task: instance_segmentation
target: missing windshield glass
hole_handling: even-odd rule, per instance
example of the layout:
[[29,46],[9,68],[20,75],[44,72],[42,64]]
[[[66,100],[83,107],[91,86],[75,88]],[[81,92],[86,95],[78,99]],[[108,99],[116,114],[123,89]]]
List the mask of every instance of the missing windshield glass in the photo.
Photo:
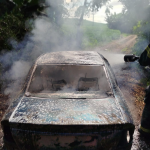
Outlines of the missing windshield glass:
[[98,78],[87,78],[81,77],[78,82],[78,86],[77,90],[80,91],[89,91],[87,90],[95,91],[99,90]]
[[32,78],[28,87],[27,92],[31,93],[50,93],[48,94],[61,93],[82,93],[87,94],[93,92],[95,92],[101,95],[106,95],[106,92],[111,91],[107,78],[106,74],[104,70],[104,66],[98,65],[39,65],[35,70],[33,73]]
[[66,81],[62,79],[62,80],[53,81],[52,84],[53,90],[55,91],[62,90],[64,86],[65,87],[67,84],[67,82]]

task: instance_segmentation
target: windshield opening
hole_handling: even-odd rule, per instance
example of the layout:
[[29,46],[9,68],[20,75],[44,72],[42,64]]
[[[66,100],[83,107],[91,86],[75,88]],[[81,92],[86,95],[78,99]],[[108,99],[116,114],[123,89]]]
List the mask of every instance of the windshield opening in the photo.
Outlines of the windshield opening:
[[28,88],[27,92],[36,94],[37,93],[50,93],[48,94],[55,93],[68,93],[72,92],[81,93],[90,93],[95,92],[103,94],[111,91],[104,69],[104,66],[92,65],[77,65],[79,66],[71,65],[41,65],[37,66],[32,76],[32,78]]

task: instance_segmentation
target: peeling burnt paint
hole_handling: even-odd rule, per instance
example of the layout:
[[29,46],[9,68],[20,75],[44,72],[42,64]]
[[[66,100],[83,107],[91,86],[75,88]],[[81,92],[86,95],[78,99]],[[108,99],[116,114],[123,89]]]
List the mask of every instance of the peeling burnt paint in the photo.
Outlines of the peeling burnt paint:
[[[124,98],[117,84],[115,77],[107,60],[95,52],[73,52],[55,52],[43,55],[44,56],[39,57],[33,68],[35,65],[44,64],[46,65],[52,63],[52,64],[91,65],[102,65],[106,68],[107,78],[110,84],[113,94],[106,98],[100,98],[98,94],[93,93],[85,98],[85,94],[82,99],[82,93],[76,97],[71,98],[71,93],[68,99],[64,98],[66,97],[64,93],[60,94],[60,93],[55,97],[47,95],[46,98],[29,97],[23,96],[23,92],[17,99],[14,100],[3,119],[2,122],[3,129],[8,129],[4,135],[4,139],[8,137],[7,135],[12,135],[8,138],[13,140],[13,146],[8,142],[4,141],[8,150],[14,149],[31,150],[47,150],[49,149],[54,150],[58,149],[59,150],[96,150],[100,149],[105,150],[123,150],[121,149],[131,150],[134,128],[133,121]],[[130,142],[127,141],[127,131],[129,131],[130,137]],[[32,74],[30,71],[29,78]],[[7,133],[10,131],[12,133]]]
[[119,123],[120,124],[125,122],[125,120],[123,120],[122,115],[116,104],[115,99],[110,97],[111,98],[101,99],[44,99],[25,97],[23,97],[23,98],[12,115],[9,120],[9,122],[25,123],[42,124],[95,124],[115,124]]
[[[35,132],[25,131],[27,132],[15,130],[12,130],[13,136],[16,141],[16,142],[18,145],[18,147],[22,147],[22,150],[30,149],[43,150],[47,149],[54,150],[58,149],[69,150],[96,150],[98,149],[109,150],[107,149],[112,150],[115,148],[113,147],[117,147],[120,141],[123,131],[119,130],[117,130],[113,132],[101,133],[93,135],[92,134],[88,135],[72,135],[68,136],[64,135],[42,135],[42,133],[39,134]],[[126,143],[126,146],[131,145],[130,143]]]
[[46,64],[73,64],[82,65],[80,64],[89,65],[101,65],[103,64],[103,60],[100,58],[98,53],[90,51],[63,51],[61,52],[55,52],[47,53],[39,57],[36,62],[37,65]]
[[105,60],[104,63],[107,69],[109,80],[110,81],[114,96],[115,96],[116,100],[117,103],[120,108],[121,111],[123,115],[124,120],[125,120],[133,124],[133,120],[130,112],[125,99],[121,91],[118,86],[117,81],[110,65],[108,61],[101,55],[101,57]]

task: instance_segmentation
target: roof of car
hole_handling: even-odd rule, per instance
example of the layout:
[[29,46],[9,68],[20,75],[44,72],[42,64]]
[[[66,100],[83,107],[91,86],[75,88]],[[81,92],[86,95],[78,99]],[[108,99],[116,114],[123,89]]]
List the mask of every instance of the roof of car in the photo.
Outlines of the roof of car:
[[40,65],[47,64],[77,64],[86,65],[84,64],[89,65],[87,64],[92,65],[102,65],[104,64],[102,59],[98,53],[93,51],[61,51],[57,52],[52,52],[44,54],[37,59],[36,64]]

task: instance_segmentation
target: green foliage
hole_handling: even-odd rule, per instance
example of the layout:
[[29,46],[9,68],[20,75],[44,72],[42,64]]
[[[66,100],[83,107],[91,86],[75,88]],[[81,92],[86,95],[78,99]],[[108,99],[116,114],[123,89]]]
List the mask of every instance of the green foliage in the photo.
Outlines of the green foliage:
[[122,37],[126,37],[130,35],[131,34],[123,33],[122,32]]
[[0,0],[0,18],[6,13],[8,13],[12,11],[15,6],[14,3],[13,3],[8,0]]
[[111,14],[110,17],[108,14],[106,20],[108,24],[108,27],[111,29],[115,29],[119,30],[124,33],[132,33],[132,28],[134,24],[132,24],[129,20],[127,16],[126,18],[126,15],[121,13],[119,14],[113,13],[115,14]]
[[64,0],[55,0],[47,1],[44,6],[43,2],[45,2],[45,0],[40,0],[40,2],[39,4],[39,0],[21,0],[23,1],[17,0],[11,0],[13,1],[8,0],[4,1],[5,0],[0,0],[0,51],[4,49],[6,50],[10,50],[11,49],[11,45],[8,42],[9,39],[14,39],[17,41],[21,41],[26,33],[28,31],[32,29],[31,26],[33,25],[30,25],[27,29],[27,26],[25,26],[27,20],[33,18],[34,18],[44,12],[41,11],[45,8],[45,6],[49,8],[48,16],[49,16],[51,22],[57,24],[55,25],[59,25],[61,24],[61,20],[63,16],[63,15],[67,15],[67,11],[63,5]]
[[83,9],[85,14],[85,15],[92,11],[93,11],[97,12],[101,7],[107,4],[110,0],[95,0],[87,1],[89,0],[84,0],[84,5],[82,5],[82,3],[80,1],[75,3],[74,6],[75,7],[77,7],[75,14],[76,18],[77,17],[81,16]]
[[139,38],[138,38],[136,43],[132,49],[132,51],[135,55],[140,56],[144,49],[147,47],[148,43],[147,39],[142,37],[143,36],[140,37],[139,35]]
[[[72,4],[74,5],[72,6],[77,8],[75,12],[75,17],[80,17],[78,24],[79,27],[82,23],[83,19],[85,15],[89,15],[90,11],[91,12],[95,13],[96,12],[103,6],[107,4],[110,0],[89,0],[91,1],[87,0],[84,0],[84,4],[83,5],[82,1],[78,1],[78,3],[76,0],[75,4]],[[71,2],[73,3],[75,2]]]
[[39,0],[21,0],[23,1],[17,0],[12,0],[14,3],[20,7],[26,5],[33,6],[38,4]]
[[145,15],[147,14],[145,14],[149,5],[149,0],[143,0],[145,1],[137,0],[132,0],[134,1],[128,0],[119,0],[124,6],[123,13],[127,15],[130,21],[137,23],[137,21],[139,21],[143,20],[146,16]]
[[28,30],[25,26],[25,23],[28,18],[32,18],[34,16],[31,14],[38,14],[42,7],[39,5],[38,0],[22,0],[24,1],[16,0],[11,0],[13,1],[7,0],[0,0],[0,51],[4,49],[6,50],[10,50],[11,49],[11,45],[8,42],[9,39],[12,38],[18,41],[22,40],[25,34]]
[[[81,41],[81,48],[85,49],[88,48],[92,48],[98,46],[102,44],[107,43],[113,40],[120,38],[121,32],[118,30],[113,30],[108,28],[106,24],[96,23],[92,24],[94,23],[89,21],[84,20],[82,25],[81,30],[80,32],[82,33],[81,36],[82,36]],[[76,19],[66,19],[63,26],[63,30],[62,28],[64,34],[70,38],[67,39],[75,39],[76,37],[77,28],[77,24],[78,20]]]
[[86,40],[86,43],[83,43],[83,47],[85,48],[98,46],[98,45],[110,42],[112,40],[114,40],[120,37],[120,33],[121,35],[120,31],[111,30],[106,27],[107,28],[101,28],[100,26],[96,26],[97,25],[93,26],[83,26],[83,30],[84,36],[83,38],[85,42]]
[[[39,0],[0,0],[0,17],[1,17],[7,13],[11,13],[12,11],[16,11],[16,13],[20,12],[23,16],[24,14],[24,18],[26,18],[27,20],[27,18],[32,16],[33,13],[38,15],[41,11],[43,8],[43,6],[39,5]],[[43,0],[41,0],[42,3]]]
[[125,49],[122,49],[123,54],[124,53],[128,51],[130,49],[126,48],[123,48]]
[[142,83],[144,85],[149,86],[150,84],[150,79],[145,77],[146,78],[142,78],[140,81],[140,83]]
[[49,7],[47,12],[48,14],[48,16],[51,21],[51,23],[54,23],[59,26],[62,24],[63,17],[68,17],[69,15],[68,11],[64,6],[64,0],[49,0],[51,1],[47,1],[46,5]]
[[24,18],[27,18],[25,19],[33,17],[33,13],[37,15],[39,15],[43,9],[43,6],[41,5],[43,1],[40,2],[40,4],[39,4],[39,0],[21,0],[23,1],[17,0],[12,0],[15,5],[15,8],[16,12],[19,12],[24,15]]
[[[133,29],[133,33],[138,35],[137,43],[135,44],[133,48],[133,52],[137,55],[140,55],[144,50],[150,42],[150,6],[148,4],[150,3],[146,0],[144,5],[146,5],[148,6],[145,6],[145,10],[143,14],[141,15],[140,13],[142,13],[140,9],[143,8],[142,4],[139,10],[139,13],[138,14],[140,14],[139,17],[139,19],[136,25],[134,25]],[[140,19],[140,16],[141,16],[144,15],[144,17]]]
[[150,20],[146,20],[148,21],[140,21],[142,22],[139,21],[136,26],[133,27],[133,32],[141,37],[145,39],[147,39],[147,40],[150,44]]
[[11,46],[8,44],[8,40],[11,38],[15,39],[16,40],[21,40],[25,34],[27,29],[25,27],[25,23],[24,25],[25,19],[24,21],[23,15],[19,14],[18,14],[10,13],[12,14],[7,14],[1,19],[0,20],[0,50],[5,49],[9,50],[10,48],[11,50]]
[[[128,0],[120,0],[124,6],[122,13],[115,15],[117,14],[111,14],[110,11],[107,10],[106,13],[107,17],[106,19],[110,28],[115,29],[117,29],[121,31],[122,32],[129,33],[133,33],[133,26],[137,26],[136,25],[136,24],[144,20],[148,20],[146,19],[150,16],[149,13],[148,9],[149,7],[149,0],[142,1],[140,0],[132,0],[134,1]],[[134,28],[135,31],[135,27]]]

